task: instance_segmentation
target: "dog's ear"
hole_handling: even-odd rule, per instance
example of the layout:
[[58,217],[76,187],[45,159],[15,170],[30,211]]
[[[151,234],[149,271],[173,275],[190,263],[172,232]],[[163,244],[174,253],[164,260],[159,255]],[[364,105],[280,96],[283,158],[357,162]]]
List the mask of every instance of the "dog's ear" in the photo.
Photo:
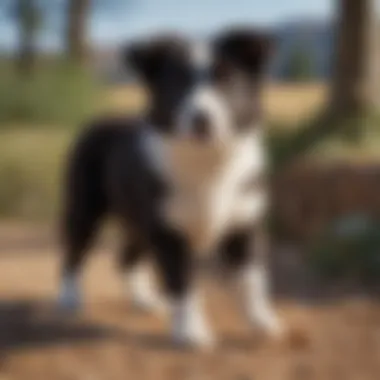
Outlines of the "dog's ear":
[[159,63],[159,58],[153,44],[145,42],[139,42],[131,45],[126,48],[124,52],[124,64],[128,67],[132,68],[135,73],[145,81],[150,82],[154,75],[157,70]]
[[248,29],[237,29],[227,31],[221,35],[216,37],[214,41],[214,49],[216,57],[218,57],[240,67],[242,69],[249,73],[256,78],[260,78],[264,73],[267,65],[274,49],[274,38],[268,34],[260,32],[256,30]]
[[166,35],[146,42],[135,43],[127,47],[124,53],[124,61],[126,65],[131,67],[141,78],[144,81],[150,86],[158,77],[171,63],[185,60],[187,41],[175,35]]

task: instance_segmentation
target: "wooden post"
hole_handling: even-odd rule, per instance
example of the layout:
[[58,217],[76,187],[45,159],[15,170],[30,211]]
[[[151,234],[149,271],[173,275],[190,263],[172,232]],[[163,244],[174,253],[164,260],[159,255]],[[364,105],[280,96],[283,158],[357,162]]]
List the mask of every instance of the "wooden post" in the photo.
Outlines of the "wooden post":
[[337,0],[338,10],[338,15],[336,35],[336,49],[335,53],[329,109],[333,115],[340,116],[354,115],[359,113],[365,112],[379,102],[378,94],[379,88],[379,64],[378,66],[379,37],[377,25],[377,20],[374,0]]

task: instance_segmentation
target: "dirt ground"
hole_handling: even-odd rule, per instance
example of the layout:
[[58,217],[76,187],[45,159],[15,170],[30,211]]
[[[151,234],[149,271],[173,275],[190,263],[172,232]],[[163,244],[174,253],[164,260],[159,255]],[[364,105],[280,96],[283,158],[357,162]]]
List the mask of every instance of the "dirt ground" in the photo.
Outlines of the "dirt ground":
[[271,341],[250,330],[220,286],[210,282],[207,288],[208,312],[221,341],[216,351],[205,353],[179,350],[171,346],[166,335],[166,318],[133,312],[123,297],[121,281],[115,267],[116,258],[110,248],[98,249],[90,259],[84,275],[85,306],[79,315],[70,317],[59,314],[54,306],[59,268],[59,250],[49,231],[8,225],[0,228],[0,380],[120,380],[141,380],[146,379],[161,380],[267,380],[350,379],[359,380],[380,379],[380,305],[375,299],[357,292],[347,294],[322,288],[303,266],[298,254],[288,250],[277,250],[274,261],[277,295],[276,306],[293,333],[281,342]]

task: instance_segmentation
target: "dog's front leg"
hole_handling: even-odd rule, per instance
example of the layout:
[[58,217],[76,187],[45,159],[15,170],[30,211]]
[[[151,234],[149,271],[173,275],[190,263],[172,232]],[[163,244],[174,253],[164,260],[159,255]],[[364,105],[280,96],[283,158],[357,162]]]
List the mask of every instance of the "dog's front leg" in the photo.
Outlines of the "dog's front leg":
[[244,228],[230,235],[223,244],[221,252],[224,265],[227,265],[233,276],[233,289],[238,291],[237,297],[242,303],[246,315],[250,323],[272,336],[278,336],[282,335],[283,329],[281,324],[273,307],[269,286],[269,277],[267,265],[268,245],[268,240],[265,232],[263,232],[261,227],[250,228]]
[[172,338],[176,344],[194,346],[208,348],[213,345],[214,340],[203,313],[203,307],[200,295],[195,289],[195,285],[196,270],[194,261],[195,257],[186,238],[179,232],[167,227],[160,227],[155,229],[153,236],[154,251],[158,266],[162,276],[162,282],[168,295],[170,301],[169,306],[170,310]]
[[273,303],[271,297],[269,283],[270,282],[267,263],[269,247],[269,242],[266,234],[260,227],[248,233],[247,238],[247,246],[244,248],[248,251],[246,265],[243,266],[241,276],[241,287],[245,308],[249,321],[257,326],[272,336],[277,337],[283,334],[283,327],[273,307]]

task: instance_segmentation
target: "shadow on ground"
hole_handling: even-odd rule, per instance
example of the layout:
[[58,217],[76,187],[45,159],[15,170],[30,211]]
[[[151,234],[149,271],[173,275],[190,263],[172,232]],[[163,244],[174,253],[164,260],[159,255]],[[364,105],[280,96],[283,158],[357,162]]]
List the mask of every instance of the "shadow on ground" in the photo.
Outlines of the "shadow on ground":
[[11,350],[33,348],[41,348],[47,346],[52,346],[65,344],[84,343],[88,342],[108,339],[115,335],[116,331],[108,327],[82,322],[75,319],[62,316],[59,312],[46,305],[37,302],[21,301],[10,301],[8,302],[0,302],[0,352],[7,352]]

